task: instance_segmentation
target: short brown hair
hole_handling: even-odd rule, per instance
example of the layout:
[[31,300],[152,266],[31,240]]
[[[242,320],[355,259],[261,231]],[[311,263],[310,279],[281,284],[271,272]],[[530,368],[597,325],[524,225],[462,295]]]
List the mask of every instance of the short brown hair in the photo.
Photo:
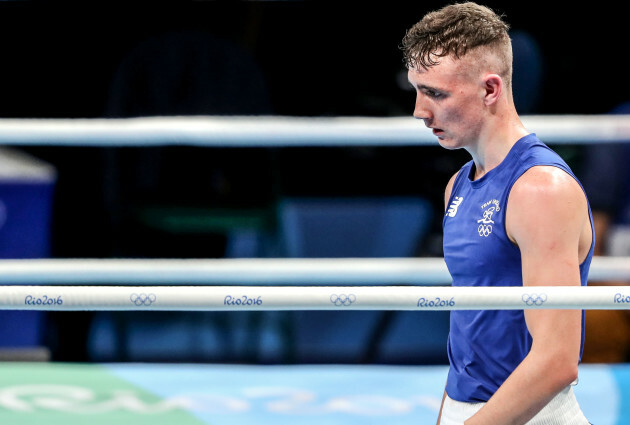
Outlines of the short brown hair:
[[512,53],[511,42],[508,34],[509,26],[502,18],[489,8],[472,2],[449,5],[427,14],[407,32],[402,41],[401,49],[404,54],[404,61],[407,68],[412,69],[420,66],[428,68],[439,63],[439,58],[452,55],[456,58],[460,58],[472,50],[482,47],[490,47],[498,54],[505,68],[503,77],[510,81],[512,70]]

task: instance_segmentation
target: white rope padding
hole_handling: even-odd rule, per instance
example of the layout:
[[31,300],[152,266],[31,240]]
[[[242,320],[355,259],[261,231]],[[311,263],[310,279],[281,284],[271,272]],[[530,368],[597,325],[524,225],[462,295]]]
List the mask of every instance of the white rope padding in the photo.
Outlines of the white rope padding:
[[630,287],[622,286],[573,287],[550,286],[532,287],[467,287],[351,286],[286,287],[204,286],[168,287],[164,286],[138,287],[99,286],[0,286],[0,309],[41,310],[183,310],[206,311],[279,310],[413,310],[543,309],[630,309]]
[[[256,259],[46,259],[0,260],[0,285],[27,284],[61,285],[116,284],[157,285],[379,285],[450,285],[451,277],[442,257],[431,258],[339,258],[305,259],[270,258]],[[589,277],[589,282],[606,281],[617,281],[630,282],[630,257],[593,257]]]
[[[0,144],[7,145],[107,146],[147,146],[180,145],[231,147],[335,146],[368,145],[437,145],[437,139],[421,122],[410,116],[404,117],[300,117],[278,116],[229,116],[157,117],[114,119],[0,119]],[[548,144],[576,144],[602,142],[625,142],[630,140],[630,115],[533,115],[521,117],[528,130],[534,132]]]
[[73,260],[57,259],[27,260],[0,260],[0,284],[137,284],[160,285],[198,285],[202,284],[225,285],[326,285],[448,284],[452,281],[442,257],[421,259],[399,258],[360,259],[344,258],[318,259],[221,259],[111,259]]

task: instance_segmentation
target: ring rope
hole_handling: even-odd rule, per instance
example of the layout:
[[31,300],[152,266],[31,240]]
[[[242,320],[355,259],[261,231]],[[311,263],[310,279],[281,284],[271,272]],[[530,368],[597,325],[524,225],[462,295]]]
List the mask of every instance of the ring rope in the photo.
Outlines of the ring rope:
[[[153,146],[176,145],[236,147],[272,147],[297,146],[436,145],[436,139],[429,129],[410,116],[400,117],[301,117],[279,116],[213,116],[179,117],[170,116],[115,119],[0,119],[0,145],[92,146]],[[626,115],[532,115],[522,117],[525,126],[548,144],[588,144],[600,142],[625,142],[630,140],[630,118]]]
[[274,258],[256,259],[220,259],[54,259],[0,260],[0,284],[123,284],[178,285],[220,284],[229,285],[332,285],[343,284],[354,285],[413,284],[447,284],[452,281],[442,258],[413,259],[409,258],[359,259],[345,258],[317,259],[280,259]]
[[630,287],[624,286],[570,287],[564,286],[492,287],[419,287],[397,286],[380,287],[368,286],[263,287],[229,286],[185,286],[173,287],[159,286],[141,287],[97,286],[0,286],[0,309],[19,310],[183,310],[209,311],[276,310],[433,310],[522,309],[630,309]]
[[[76,284],[123,284],[178,285],[222,284],[227,285],[440,285],[450,284],[451,278],[443,258],[346,258],[302,259],[269,258],[257,259],[44,259],[0,260],[0,285],[27,284],[67,285]],[[589,282],[606,281],[630,281],[630,257],[593,257],[589,277]]]

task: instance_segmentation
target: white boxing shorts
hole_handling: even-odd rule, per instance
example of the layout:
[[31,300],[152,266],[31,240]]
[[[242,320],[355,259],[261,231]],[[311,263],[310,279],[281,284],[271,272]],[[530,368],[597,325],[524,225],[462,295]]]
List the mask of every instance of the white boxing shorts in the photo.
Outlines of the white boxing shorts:
[[[548,403],[535,417],[528,421],[526,425],[590,425],[580,408],[571,386],[568,386]],[[460,402],[452,399],[446,395],[443,405],[440,425],[463,425],[465,420],[471,417],[480,409],[484,406],[485,402],[473,403]]]

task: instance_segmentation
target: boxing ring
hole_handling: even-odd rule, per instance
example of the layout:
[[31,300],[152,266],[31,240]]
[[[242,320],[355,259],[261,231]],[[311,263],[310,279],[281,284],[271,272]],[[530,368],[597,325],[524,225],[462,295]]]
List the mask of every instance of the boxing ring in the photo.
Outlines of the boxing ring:
[[[443,285],[450,279],[442,258],[261,259],[66,259],[0,260],[0,310],[75,311],[258,311],[303,310],[339,311],[364,310],[446,311],[456,309],[630,309],[630,287],[621,285],[578,288],[539,287],[533,288],[455,288]],[[290,424],[414,424],[435,422],[447,373],[446,366],[340,365],[295,365],[100,363],[96,364],[0,362],[0,422],[15,424],[150,424]],[[121,120],[0,120],[0,143],[9,145],[124,146],[194,145],[199,146],[311,146],[331,145],[434,144],[434,137],[413,119],[365,119],[219,118],[199,117]],[[630,364],[582,364],[575,393],[589,421],[597,425],[630,423]],[[625,116],[598,117],[525,117],[525,125],[550,144],[563,143],[623,142],[630,139],[630,120]],[[630,281],[630,259],[594,257],[589,281]]]

